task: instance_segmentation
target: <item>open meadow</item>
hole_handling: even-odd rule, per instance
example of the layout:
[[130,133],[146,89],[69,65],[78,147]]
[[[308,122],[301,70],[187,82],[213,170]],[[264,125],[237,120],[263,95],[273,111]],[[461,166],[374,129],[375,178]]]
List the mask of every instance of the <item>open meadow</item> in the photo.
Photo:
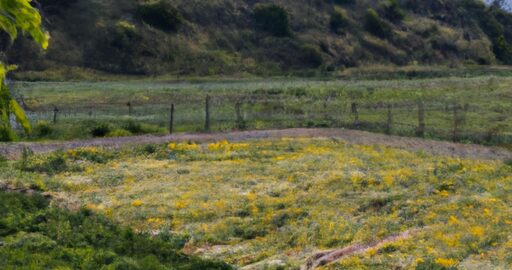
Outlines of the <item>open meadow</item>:
[[288,0],[270,1],[236,0],[0,0],[0,270],[508,270],[512,267],[512,0]]
[[[375,145],[348,144],[341,140],[322,138],[313,139],[283,138],[235,142],[221,141],[205,144],[171,142],[165,145],[150,145],[112,150],[97,148],[84,148],[37,155],[26,153],[19,161],[3,163],[0,178],[3,185],[47,191],[54,197],[54,203],[73,209],[83,207],[136,230],[154,235],[169,231],[184,239],[183,252],[207,258],[220,259],[243,269],[299,269],[315,252],[341,248],[360,243],[371,245],[362,252],[347,256],[321,269],[471,269],[475,265],[490,269],[509,269],[512,265],[512,217],[512,165],[503,161],[451,158]],[[406,235],[390,242],[384,239],[401,234]]]
[[[35,132],[29,137],[21,135],[23,139],[40,140],[127,136],[141,134],[164,134],[168,132],[170,120],[170,106],[174,103],[173,132],[229,131],[236,129],[255,129],[305,127],[345,127],[408,136],[417,136],[489,144],[510,145],[512,141],[512,97],[510,93],[511,77],[484,76],[469,78],[455,77],[428,79],[369,80],[357,81],[344,80],[266,79],[222,81],[175,82],[135,81],[113,82],[16,82],[15,91],[23,102]],[[206,104],[208,95],[208,126],[205,125]]]

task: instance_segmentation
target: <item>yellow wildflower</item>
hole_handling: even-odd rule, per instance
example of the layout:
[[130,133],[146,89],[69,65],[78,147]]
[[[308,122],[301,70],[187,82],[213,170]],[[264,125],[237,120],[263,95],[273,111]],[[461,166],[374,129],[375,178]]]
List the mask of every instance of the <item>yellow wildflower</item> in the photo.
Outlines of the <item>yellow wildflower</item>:
[[457,261],[453,259],[439,258],[435,259],[435,261],[438,265],[440,265],[446,267],[452,267],[456,265],[457,263]]
[[136,200],[134,201],[130,204],[134,207],[139,207],[144,203],[140,200]]

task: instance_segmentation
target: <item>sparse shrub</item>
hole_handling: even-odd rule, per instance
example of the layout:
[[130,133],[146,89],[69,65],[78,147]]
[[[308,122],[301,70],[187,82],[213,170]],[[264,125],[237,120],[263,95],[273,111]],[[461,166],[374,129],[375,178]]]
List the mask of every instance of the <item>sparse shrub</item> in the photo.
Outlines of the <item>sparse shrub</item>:
[[132,133],[131,132],[124,129],[115,129],[111,131],[105,136],[108,137],[127,137],[132,135]]
[[157,147],[156,146],[152,144],[148,144],[143,147],[143,152],[147,154],[152,154],[156,153],[157,149]]
[[54,132],[54,130],[52,126],[46,121],[38,121],[34,128],[34,135],[37,137],[42,138],[51,136]]
[[62,151],[57,151],[52,153],[48,155],[34,155],[32,151],[25,149],[22,153],[22,158],[17,162],[16,167],[22,171],[37,172],[42,173],[55,174],[66,171],[72,169],[68,164],[65,155]]
[[390,0],[384,5],[385,16],[387,19],[393,22],[398,22],[402,21],[405,17],[405,13],[397,0]]
[[341,12],[337,10],[330,14],[329,26],[331,31],[337,33],[340,31],[340,28],[343,28],[348,26],[349,25],[349,21],[342,12]]
[[73,150],[68,150],[67,155],[68,153],[68,157],[74,160],[84,160],[96,163],[105,163],[109,160],[115,157],[115,153],[114,153],[110,151],[99,151],[95,148],[88,147],[90,148],[81,148]]
[[169,32],[175,32],[183,21],[183,19],[178,10],[167,1],[161,0],[153,3],[146,3],[138,6],[136,11],[135,16],[142,21],[158,29]]
[[375,35],[382,38],[387,38],[391,36],[391,27],[385,21],[380,18],[378,14],[375,10],[370,8],[371,9],[368,9],[365,15],[365,26],[366,30]]
[[290,29],[288,12],[282,7],[274,4],[257,4],[254,9],[254,19],[257,29],[267,32],[275,36],[281,37],[290,36],[291,32]]
[[128,131],[134,134],[138,134],[142,133],[143,129],[141,124],[131,120],[125,124],[123,128]]

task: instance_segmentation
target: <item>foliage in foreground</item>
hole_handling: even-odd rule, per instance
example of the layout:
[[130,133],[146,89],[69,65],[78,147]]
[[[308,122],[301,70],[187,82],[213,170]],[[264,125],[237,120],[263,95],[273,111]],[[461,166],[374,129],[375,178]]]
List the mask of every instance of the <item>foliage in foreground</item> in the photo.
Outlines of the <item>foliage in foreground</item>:
[[[225,141],[202,145],[191,143],[171,143],[166,146],[150,146],[112,150],[92,148],[73,150],[47,156],[36,156],[28,159],[24,171],[7,164],[0,174],[0,179],[26,184],[28,179],[37,179],[32,185],[44,189],[61,192],[65,196],[77,197],[87,208],[141,231],[170,230],[191,236],[184,249],[209,257],[219,258],[237,265],[260,263],[284,265],[286,269],[298,266],[316,250],[328,250],[362,242],[367,243],[412,229],[420,230],[410,238],[391,243],[383,247],[349,257],[325,269],[449,269],[482,265],[492,269],[509,269],[512,263],[512,221],[510,217],[512,196],[512,166],[502,162],[432,156],[422,152],[411,152],[380,146],[349,145],[332,139],[281,139],[232,143]],[[33,168],[45,168],[41,164],[59,164],[63,158],[68,167],[46,172]]]
[[130,229],[116,225],[103,216],[94,214],[90,210],[83,209],[76,213],[50,206],[48,200],[40,195],[26,195],[0,191],[0,269],[6,269],[113,269],[149,270],[180,269],[231,269],[225,264],[186,256],[178,251],[184,243],[184,239],[168,234],[162,234],[156,237],[135,233]]

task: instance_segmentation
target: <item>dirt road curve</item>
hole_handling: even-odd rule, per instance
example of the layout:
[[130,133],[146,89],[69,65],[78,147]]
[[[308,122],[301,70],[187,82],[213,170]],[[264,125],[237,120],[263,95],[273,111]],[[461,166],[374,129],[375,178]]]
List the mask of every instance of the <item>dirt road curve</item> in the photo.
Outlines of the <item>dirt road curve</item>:
[[117,138],[103,138],[84,140],[42,143],[0,143],[0,155],[10,159],[15,159],[19,157],[24,147],[31,149],[34,153],[44,153],[62,149],[70,149],[90,146],[119,147],[127,145],[136,145],[154,143],[165,143],[171,141],[183,141],[206,142],[216,141],[226,139],[230,141],[238,141],[252,139],[281,138],[284,137],[323,137],[339,139],[351,144],[379,144],[414,151],[423,151],[439,155],[468,158],[485,159],[494,159],[507,160],[512,159],[512,152],[505,149],[494,147],[487,147],[479,145],[459,144],[447,142],[384,135],[361,131],[341,129],[285,129],[281,130],[241,131],[237,132],[219,133],[190,134],[186,133],[164,136],[153,136],[149,135]]

